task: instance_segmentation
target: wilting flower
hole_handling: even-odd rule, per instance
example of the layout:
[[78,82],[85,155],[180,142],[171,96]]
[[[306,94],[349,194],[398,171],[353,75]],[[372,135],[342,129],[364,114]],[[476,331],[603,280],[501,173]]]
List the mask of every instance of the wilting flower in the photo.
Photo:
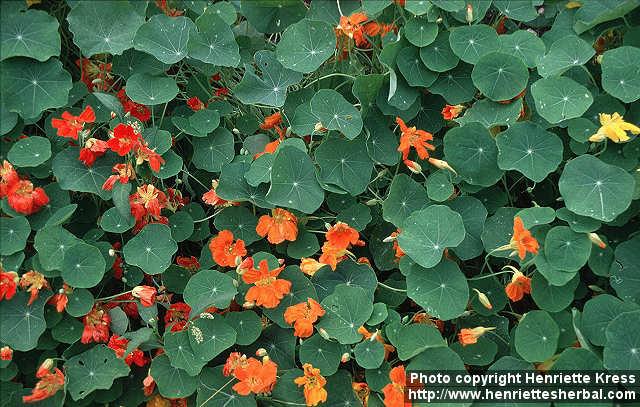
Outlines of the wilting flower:
[[112,190],[116,182],[120,182],[122,184],[127,184],[130,179],[135,179],[136,175],[135,170],[131,164],[127,162],[128,163],[122,164],[117,164],[113,166],[112,171],[114,175],[109,176],[102,185],[102,189],[108,191]]
[[132,296],[139,299],[141,304],[145,307],[151,307],[155,303],[157,292],[157,290],[153,287],[143,285],[141,286],[137,286],[133,288],[131,292]]
[[460,113],[464,110],[464,106],[462,105],[449,105],[447,104],[442,110],[441,112],[442,116],[445,120],[453,120],[453,119],[458,117]]
[[53,361],[50,359],[46,359],[39,368],[36,373],[36,377],[40,379],[32,390],[32,394],[27,396],[22,396],[23,403],[28,403],[37,402],[48,398],[54,395],[58,390],[62,389],[65,383],[65,377],[61,370],[57,368],[55,368],[52,374],[51,369],[53,366]]
[[521,272],[515,268],[510,284],[509,282],[505,288],[505,292],[510,300],[515,302],[521,300],[524,296],[524,294],[531,294],[531,279],[527,277]]
[[25,180],[19,180],[8,186],[7,191],[7,201],[10,207],[21,214],[30,215],[37,212],[45,205],[49,203],[49,198],[44,190],[39,187],[34,187],[31,181]]
[[155,388],[155,382],[153,378],[149,373],[145,378],[143,381],[143,392],[145,396],[149,397],[153,392]]
[[400,117],[396,117],[396,122],[399,126],[401,131],[400,142],[399,146],[397,150],[401,152],[403,160],[407,160],[410,151],[412,147],[415,149],[420,159],[426,159],[430,156],[427,150],[435,150],[434,146],[427,141],[433,141],[433,135],[423,130],[419,130],[415,127],[408,127]]
[[326,402],[327,398],[327,391],[323,388],[326,384],[326,380],[320,373],[320,369],[314,367],[308,363],[303,364],[303,371],[304,375],[294,379],[294,383],[300,386],[304,386],[303,392],[307,406],[316,406],[320,403]]
[[188,304],[181,302],[175,302],[177,303],[171,304],[164,316],[165,328],[171,325],[171,332],[177,332],[182,330],[186,325],[189,319],[191,308]]
[[[385,356],[384,355],[385,360],[388,358],[389,354],[395,351],[395,347],[391,345],[386,343],[378,330],[376,333],[371,333],[362,325],[357,332],[363,336],[363,340],[374,340],[374,339],[380,343],[384,346]],[[372,337],[375,335],[375,338]]]
[[0,350],[0,360],[7,361],[11,361],[13,357],[13,350],[8,346],[3,346]]
[[49,288],[49,284],[45,278],[44,275],[36,271],[31,270],[21,276],[19,284],[21,288],[26,289],[30,294],[30,298],[27,305],[31,305],[39,296],[39,291],[43,288]]
[[211,239],[209,243],[209,249],[212,255],[213,260],[219,265],[223,267],[235,267],[237,264],[237,259],[244,257],[247,253],[244,241],[238,238],[234,243],[234,237],[232,232],[228,230],[221,230],[218,235]]
[[211,189],[204,194],[203,193],[202,200],[207,204],[215,207],[219,207],[234,206],[239,205],[239,203],[231,202],[225,200],[219,197],[216,192],[219,183],[218,180],[212,179],[211,184]]
[[96,88],[101,91],[109,90],[113,83],[113,75],[111,74],[112,64],[108,63],[99,62],[96,64],[90,59],[86,58],[76,59],[75,63],[81,70],[81,81],[86,85],[89,92],[93,92]]
[[10,300],[16,294],[17,286],[20,279],[17,273],[13,271],[5,272],[0,263],[0,301],[5,300],[3,299]]
[[312,298],[308,298],[307,301],[288,307],[284,313],[284,319],[286,323],[294,326],[294,336],[302,338],[307,338],[313,334],[313,325],[319,318],[325,314],[325,311],[319,303]]
[[109,338],[109,330],[111,319],[108,312],[99,308],[93,308],[83,319],[84,328],[81,339],[81,342],[85,344],[92,342],[107,342]]
[[80,149],[79,156],[79,160],[83,162],[87,167],[91,167],[95,163],[96,159],[100,157],[105,154],[108,149],[107,142],[94,138],[89,138],[85,143],[84,147]]
[[245,300],[251,303],[268,308],[273,308],[277,307],[284,295],[289,293],[292,285],[290,281],[276,278],[284,268],[284,265],[270,271],[267,260],[260,261],[258,269],[252,268],[245,272],[242,276],[243,281],[248,284],[254,284],[247,292],[245,296]]
[[153,150],[148,147],[146,143],[142,143],[136,150],[136,164],[139,165],[144,162],[148,162],[150,168],[156,173],[160,171],[161,167],[165,162],[164,158]]
[[[384,396],[384,403],[385,407],[405,407],[404,394],[406,383],[406,376],[403,364],[398,366],[390,370],[389,377],[391,382],[382,389]],[[412,404],[408,403],[406,404],[410,406]]]
[[279,244],[286,240],[289,241],[295,241],[298,233],[297,220],[296,216],[286,210],[279,208],[273,208],[271,215],[262,215],[259,219],[256,229],[257,234],[263,237],[267,236],[267,240],[273,244]]
[[626,132],[629,131],[633,134],[636,135],[640,134],[640,127],[624,121],[623,116],[616,112],[612,114],[600,113],[599,118],[601,126],[596,133],[589,138],[589,141],[596,142],[600,142],[608,138],[617,143],[625,142],[631,139]]
[[9,187],[19,181],[19,176],[13,165],[6,160],[4,160],[0,169],[0,199],[5,197],[8,193]]
[[198,260],[195,256],[191,256],[187,257],[183,256],[178,256],[176,259],[176,263],[177,265],[186,269],[194,272],[200,269],[201,266]]
[[226,377],[233,374],[237,367],[246,367],[248,364],[246,355],[244,355],[238,352],[231,352],[226,361],[223,367],[223,375]]
[[262,362],[254,358],[249,358],[245,364],[241,364],[236,367],[233,372],[234,377],[240,381],[232,387],[239,394],[245,396],[252,393],[257,394],[267,393],[271,391],[276,382],[277,376],[277,364],[265,357]]
[[165,194],[150,184],[147,184],[137,188],[136,192],[130,195],[129,200],[131,213],[137,221],[133,231],[140,231],[144,225],[150,222],[168,223],[168,219],[161,215],[161,210],[167,206],[167,198]]
[[481,327],[472,328],[472,329],[467,328],[461,329],[458,335],[459,342],[463,347],[468,345],[477,343],[478,338],[487,332],[497,329],[494,327],[487,328],[479,326]]
[[300,263],[300,268],[302,272],[310,276],[312,276],[321,268],[327,264],[325,264],[321,263],[312,258],[306,258],[302,257]]
[[96,118],[95,114],[91,106],[87,106],[79,116],[75,116],[68,112],[67,111],[63,112],[61,119],[53,118],[51,124],[53,128],[57,129],[57,135],[63,137],[70,138],[77,141],[79,132],[83,130],[85,123],[94,123]]
[[352,389],[356,395],[356,396],[361,402],[364,407],[368,407],[368,401],[371,390],[366,382],[352,382]]
[[118,98],[123,106],[123,110],[127,113],[130,114],[139,120],[143,122],[147,122],[151,117],[151,113],[150,109],[146,106],[132,101],[126,94],[126,88],[121,88],[117,95]]

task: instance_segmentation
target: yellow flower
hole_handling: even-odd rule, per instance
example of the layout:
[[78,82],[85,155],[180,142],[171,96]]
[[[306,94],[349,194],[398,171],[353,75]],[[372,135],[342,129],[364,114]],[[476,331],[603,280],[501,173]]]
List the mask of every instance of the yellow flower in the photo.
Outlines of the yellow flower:
[[599,117],[601,125],[596,134],[592,135],[589,139],[589,141],[596,142],[600,142],[608,138],[617,143],[628,141],[630,138],[625,131],[629,131],[633,134],[636,135],[640,133],[640,128],[624,121],[622,116],[616,112],[612,114],[600,113]]

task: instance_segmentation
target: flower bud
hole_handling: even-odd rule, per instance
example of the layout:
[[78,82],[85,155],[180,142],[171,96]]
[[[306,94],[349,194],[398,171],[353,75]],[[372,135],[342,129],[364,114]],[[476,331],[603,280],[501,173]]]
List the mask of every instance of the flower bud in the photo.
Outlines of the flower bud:
[[588,236],[592,243],[596,245],[600,248],[602,249],[606,248],[606,243],[595,233],[589,233]]
[[117,252],[113,249],[109,249],[108,253],[110,257],[114,257],[116,253]]
[[255,304],[255,302],[247,301],[242,304],[242,306],[243,308],[248,309],[254,308]]
[[239,130],[240,129],[234,128],[233,127],[232,131],[235,135],[239,135],[241,134]]
[[346,352],[342,354],[341,359],[341,363],[345,363],[349,361],[350,359],[350,354]]
[[111,119],[117,118],[115,117],[117,116],[115,112],[111,111],[110,114]]
[[417,174],[421,173],[422,171],[422,169],[420,165],[416,162],[409,160],[404,160],[403,162],[412,173]]
[[319,327],[318,332],[321,336],[323,338],[326,340],[330,340],[330,337],[328,333],[325,329]]
[[385,243],[389,243],[395,241],[397,239],[397,235],[391,235],[383,239],[384,244]]
[[487,295],[479,290],[474,288],[473,290],[478,294],[478,299],[481,304],[486,308],[490,310],[494,309]]
[[466,20],[468,24],[472,23],[474,19],[473,14],[473,7],[469,2],[466,7]]
[[263,357],[267,355],[267,353],[266,349],[262,348],[258,348],[256,351],[256,356],[261,357]]
[[597,64],[601,64],[603,59],[603,55],[601,54],[597,56],[596,55],[595,61]]
[[457,175],[457,173],[446,161],[433,158],[428,158],[428,162],[436,167],[436,168],[441,169],[445,169],[452,172]]

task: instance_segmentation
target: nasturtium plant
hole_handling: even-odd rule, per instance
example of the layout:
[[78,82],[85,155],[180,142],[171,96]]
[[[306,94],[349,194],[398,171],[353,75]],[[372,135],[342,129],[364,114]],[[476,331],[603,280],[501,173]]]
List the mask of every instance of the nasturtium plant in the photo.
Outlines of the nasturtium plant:
[[640,140],[639,6],[637,1],[501,0],[326,0],[3,1],[0,7],[0,363],[0,399],[8,406],[42,401],[43,405],[162,405],[259,407],[293,405],[398,407],[404,399],[400,369],[462,372],[640,370],[640,302]]

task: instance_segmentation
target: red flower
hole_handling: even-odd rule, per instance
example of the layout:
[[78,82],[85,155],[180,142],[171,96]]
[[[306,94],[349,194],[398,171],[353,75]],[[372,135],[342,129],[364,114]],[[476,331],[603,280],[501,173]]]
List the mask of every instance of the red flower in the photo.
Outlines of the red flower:
[[7,196],[9,187],[19,181],[19,176],[17,172],[14,168],[11,163],[4,159],[2,166],[0,169],[0,199]]
[[129,197],[131,212],[136,220],[136,225],[133,231],[140,231],[144,225],[150,222],[168,223],[168,219],[161,215],[161,210],[166,207],[167,203],[166,195],[161,191],[157,189],[152,185],[147,184],[137,188],[137,191]]
[[96,65],[92,60],[85,58],[75,60],[76,65],[81,69],[81,81],[85,83],[89,92],[92,92],[96,88],[101,91],[105,91],[109,89],[113,83],[113,77],[111,74],[112,64],[100,62]]
[[149,148],[145,142],[145,145],[141,145],[137,148],[136,153],[136,163],[139,165],[146,161],[148,162],[151,169],[156,173],[160,171],[161,165],[165,163],[165,161],[162,156],[157,153],[153,150]]
[[188,320],[191,311],[191,307],[187,304],[182,302],[175,302],[177,303],[171,304],[164,317],[165,328],[171,325],[171,332],[175,332],[180,331],[184,328]]
[[57,134],[58,136],[70,138],[74,140],[78,140],[78,133],[82,131],[85,123],[94,123],[96,118],[95,114],[91,106],[87,106],[79,116],[75,116],[66,111],[62,115],[62,119],[53,118],[51,122],[53,128],[57,129]]
[[203,193],[202,200],[207,204],[216,207],[236,206],[239,205],[239,202],[230,202],[225,200],[221,198],[217,195],[216,190],[218,186],[218,180],[213,179],[211,182],[212,188],[204,194]]
[[144,105],[133,102],[125,93],[125,88],[121,88],[117,95],[123,106],[123,110],[143,122],[147,122],[151,117],[151,113],[148,107]]
[[119,155],[124,156],[128,154],[134,147],[137,147],[140,142],[140,135],[136,132],[132,126],[120,123],[113,129],[113,137],[107,143],[108,147]]
[[215,89],[215,95],[218,97],[226,96],[230,93],[228,88],[224,87],[219,88]]
[[37,402],[48,398],[52,396],[65,385],[65,376],[57,367],[52,374],[50,370],[53,366],[53,361],[50,359],[46,359],[36,373],[36,377],[40,379],[32,390],[32,394],[27,396],[22,396],[23,403],[28,403]]
[[109,329],[111,321],[109,314],[102,309],[94,308],[83,318],[84,329],[82,334],[81,341],[84,345],[91,342],[107,342],[109,338]]
[[[114,334],[110,338],[107,345],[109,348],[113,349],[117,357],[121,358],[125,355],[127,347],[129,341],[125,338]],[[126,357],[124,361],[129,366],[133,364],[141,367],[148,363],[148,359],[140,349],[136,348],[130,353]]]
[[49,284],[45,278],[43,274],[32,270],[26,273],[21,276],[19,284],[21,288],[26,289],[30,294],[30,298],[27,305],[31,305],[39,296],[39,291],[43,288],[49,288]]
[[54,305],[58,313],[62,313],[65,309],[68,303],[68,295],[72,293],[72,289],[65,282],[62,287],[47,303]]
[[413,147],[416,151],[420,159],[425,159],[429,157],[428,150],[433,150],[436,148],[431,144],[427,142],[433,140],[433,135],[430,133],[423,130],[420,130],[415,127],[408,127],[400,117],[396,117],[396,121],[400,128],[401,132],[400,143],[397,150],[401,152],[403,160],[407,160],[411,148]]
[[206,107],[204,103],[196,96],[193,96],[187,100],[187,103],[188,107],[194,111],[204,110]]
[[148,286],[137,286],[132,289],[132,293],[133,297],[140,299],[141,304],[145,307],[151,307],[155,303],[157,292],[155,288]]
[[460,113],[464,110],[464,106],[460,105],[448,105],[448,104],[442,109],[441,113],[444,119],[447,120],[452,120],[457,117],[458,117]]
[[265,116],[264,122],[260,124],[260,128],[264,130],[267,130],[272,129],[278,126],[282,123],[282,117],[280,112],[276,112],[271,115],[266,117]]
[[10,185],[7,191],[8,202],[9,206],[17,212],[27,215],[30,215],[39,211],[41,207],[49,203],[49,198],[43,189],[39,187],[34,188],[33,184],[27,180],[20,180]]
[[201,266],[198,260],[195,256],[186,257],[180,256],[178,256],[176,260],[176,264],[186,269],[194,272],[200,269]]
[[105,154],[108,149],[107,142],[94,138],[90,138],[85,142],[85,146],[80,150],[79,158],[86,166],[91,167],[97,158],[98,158]]
[[11,361],[13,356],[13,351],[9,346],[5,346],[1,348],[0,349],[0,360],[9,361]]
[[10,300],[16,294],[17,286],[20,279],[17,273],[12,271],[6,272],[2,269],[0,264],[0,301],[5,300],[3,299]]
[[112,190],[114,185],[118,181],[122,184],[127,184],[130,179],[135,179],[136,175],[135,170],[129,162],[125,164],[117,164],[113,166],[112,171],[115,175],[109,176],[102,186],[102,190]]

